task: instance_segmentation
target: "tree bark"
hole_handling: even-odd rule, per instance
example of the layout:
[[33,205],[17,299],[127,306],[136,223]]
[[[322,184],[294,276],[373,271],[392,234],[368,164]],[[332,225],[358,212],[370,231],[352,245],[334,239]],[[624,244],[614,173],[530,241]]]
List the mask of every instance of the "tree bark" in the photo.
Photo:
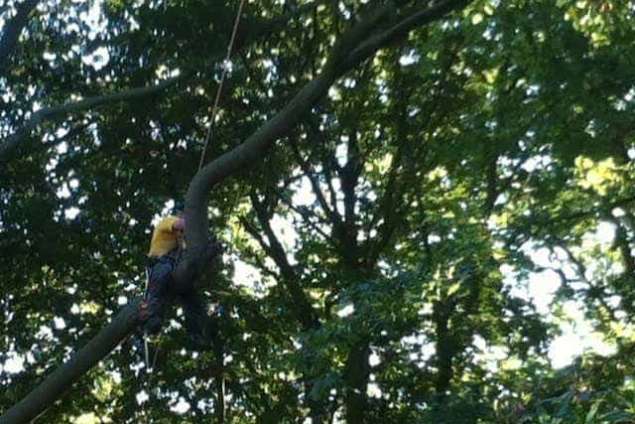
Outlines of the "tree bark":
[[436,351],[437,359],[436,364],[438,369],[436,378],[434,383],[437,402],[442,403],[445,399],[454,375],[453,362],[458,349],[455,338],[449,327],[450,316],[455,307],[454,302],[441,302],[435,306],[434,321],[435,325],[436,347]]
[[25,423],[34,419],[42,413],[57,400],[78,380],[89,370],[112,351],[138,324],[138,298],[122,309],[113,319],[109,325],[104,328],[83,348],[73,355],[69,361],[59,367],[25,397],[19,402],[4,413],[0,418],[0,424],[10,424]]
[[347,360],[345,374],[345,378],[347,385],[345,397],[346,415],[346,419],[348,423],[352,423],[363,424],[367,422],[367,387],[370,374],[370,366],[369,362],[370,348],[366,341],[360,341],[352,347]]

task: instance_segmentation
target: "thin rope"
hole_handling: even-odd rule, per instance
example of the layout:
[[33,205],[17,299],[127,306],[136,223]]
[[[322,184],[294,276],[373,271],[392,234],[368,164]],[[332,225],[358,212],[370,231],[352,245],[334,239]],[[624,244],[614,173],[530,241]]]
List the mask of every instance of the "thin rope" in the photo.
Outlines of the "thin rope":
[[217,111],[222,89],[228,71],[227,70],[239,24],[245,0],[241,0],[235,20],[229,44],[228,45],[226,57],[224,62],[220,81],[217,89],[214,103],[212,111],[211,120],[206,137],[204,147],[201,156],[198,171],[202,169],[204,162],[207,148],[212,137],[214,125],[216,119]]
[[[149,358],[149,351],[148,334],[145,329],[143,333],[144,349],[144,357],[145,361],[146,371],[147,372],[149,365],[150,367]],[[143,297],[143,302],[145,302],[145,307],[148,308],[147,302],[149,287],[150,272],[148,268],[146,268],[146,284]]]

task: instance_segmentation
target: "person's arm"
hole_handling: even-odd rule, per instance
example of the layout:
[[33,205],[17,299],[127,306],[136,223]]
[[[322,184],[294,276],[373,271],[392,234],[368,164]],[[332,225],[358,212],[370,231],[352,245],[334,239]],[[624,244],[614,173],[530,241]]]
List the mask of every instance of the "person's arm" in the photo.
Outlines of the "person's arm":
[[178,218],[172,225],[172,230],[174,231],[178,231],[183,232],[185,228],[185,219],[183,218]]

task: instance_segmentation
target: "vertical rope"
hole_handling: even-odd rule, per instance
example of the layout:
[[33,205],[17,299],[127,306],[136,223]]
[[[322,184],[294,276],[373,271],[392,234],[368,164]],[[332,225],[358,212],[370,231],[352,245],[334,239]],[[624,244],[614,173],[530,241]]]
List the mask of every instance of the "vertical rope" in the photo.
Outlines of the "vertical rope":
[[205,159],[206,151],[213,134],[214,123],[215,123],[219,102],[223,86],[227,73],[227,66],[230,60],[233,47],[245,0],[241,0],[234,23],[233,28],[224,63],[220,81],[217,89],[212,111],[211,120],[206,137],[204,147],[201,156],[198,169],[200,171],[203,166]]

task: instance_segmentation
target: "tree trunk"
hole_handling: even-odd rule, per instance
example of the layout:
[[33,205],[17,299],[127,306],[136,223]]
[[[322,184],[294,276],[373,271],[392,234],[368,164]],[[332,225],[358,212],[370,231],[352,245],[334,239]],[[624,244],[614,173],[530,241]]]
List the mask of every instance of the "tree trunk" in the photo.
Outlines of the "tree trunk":
[[0,75],[3,74],[8,62],[18,43],[19,36],[29,20],[30,13],[35,9],[40,0],[28,0],[17,5],[17,13],[14,18],[5,24],[3,34],[0,40]]
[[348,423],[363,424],[367,422],[366,418],[367,406],[367,388],[370,371],[369,359],[370,351],[369,344],[365,342],[361,342],[352,347],[346,367],[345,379],[347,384],[347,392],[345,396],[346,414],[346,419]]

